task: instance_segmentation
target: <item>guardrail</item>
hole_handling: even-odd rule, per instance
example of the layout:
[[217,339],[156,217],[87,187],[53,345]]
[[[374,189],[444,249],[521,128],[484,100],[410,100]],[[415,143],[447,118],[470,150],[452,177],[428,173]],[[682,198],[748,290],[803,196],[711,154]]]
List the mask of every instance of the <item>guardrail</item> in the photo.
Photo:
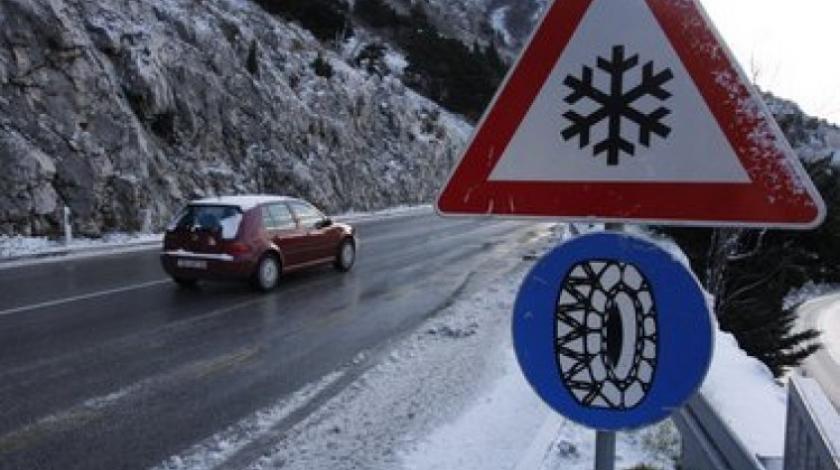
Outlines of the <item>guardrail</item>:
[[743,442],[721,418],[704,397],[700,393],[672,417],[681,434],[683,447],[680,468],[684,470],[840,470],[840,415],[834,408],[817,382],[811,379],[794,376],[790,380],[785,452],[784,458],[765,458],[754,455]]
[[812,379],[793,376],[790,382],[785,456],[785,470],[840,470],[840,417],[817,382]]
[[681,470],[771,470],[773,466],[767,466],[751,453],[743,442],[721,418],[702,395],[698,394],[685,406],[671,417],[680,432],[682,439],[682,459],[680,465]]

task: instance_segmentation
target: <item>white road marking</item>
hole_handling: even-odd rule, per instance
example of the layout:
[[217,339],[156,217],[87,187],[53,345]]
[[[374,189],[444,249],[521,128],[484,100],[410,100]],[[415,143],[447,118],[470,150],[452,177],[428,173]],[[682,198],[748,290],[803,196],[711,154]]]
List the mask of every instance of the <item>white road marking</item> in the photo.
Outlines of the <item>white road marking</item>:
[[168,278],[126,286],[105,290],[59,299],[52,300],[34,304],[16,307],[4,310],[0,310],[0,316],[4,316],[46,308],[64,304],[77,302],[120,293],[147,288],[171,282]]

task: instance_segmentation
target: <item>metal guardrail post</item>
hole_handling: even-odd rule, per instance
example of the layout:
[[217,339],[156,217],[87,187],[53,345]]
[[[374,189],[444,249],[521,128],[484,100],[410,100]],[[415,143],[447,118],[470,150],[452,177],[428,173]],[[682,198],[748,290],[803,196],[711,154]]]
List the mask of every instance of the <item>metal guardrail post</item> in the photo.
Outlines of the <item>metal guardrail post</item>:
[[71,212],[70,208],[67,206],[63,206],[63,221],[64,237],[64,241],[65,245],[69,245],[72,241],[73,237],[72,231]]
[[815,380],[794,376],[790,380],[785,451],[785,470],[840,470],[840,416],[832,405],[819,385]]

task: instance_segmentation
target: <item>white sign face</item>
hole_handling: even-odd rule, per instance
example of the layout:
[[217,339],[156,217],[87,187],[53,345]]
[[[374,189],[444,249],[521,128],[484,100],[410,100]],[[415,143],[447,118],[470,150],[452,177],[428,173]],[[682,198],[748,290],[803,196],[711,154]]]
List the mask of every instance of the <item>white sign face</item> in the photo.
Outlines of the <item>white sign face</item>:
[[[745,183],[751,180],[733,149],[647,4],[644,0],[595,0],[588,11],[491,175],[490,181],[685,182]],[[570,109],[587,118],[606,106],[591,96],[586,96],[572,105],[565,100],[575,91],[566,82],[569,77],[583,80],[585,66],[591,70],[594,92],[632,109],[620,118],[620,137],[632,147],[632,153],[620,150],[616,164],[609,164],[607,152],[596,154],[595,147],[609,138],[610,128],[616,125],[607,114],[592,124],[588,144],[582,148],[579,136],[564,138],[563,133],[572,123],[565,115]],[[667,128],[667,135],[652,134],[648,146],[641,142],[637,113],[647,117],[659,109],[669,111],[657,123]],[[664,100],[646,93],[633,100],[635,90],[644,91],[646,85],[655,84],[654,77],[669,70],[671,78],[653,86],[669,95]],[[636,63],[625,71],[614,76],[603,67],[621,65],[612,59]],[[644,81],[645,68],[650,62],[653,73]],[[622,83],[618,93],[612,93],[617,80]],[[621,56],[614,56],[615,47],[620,47]]]

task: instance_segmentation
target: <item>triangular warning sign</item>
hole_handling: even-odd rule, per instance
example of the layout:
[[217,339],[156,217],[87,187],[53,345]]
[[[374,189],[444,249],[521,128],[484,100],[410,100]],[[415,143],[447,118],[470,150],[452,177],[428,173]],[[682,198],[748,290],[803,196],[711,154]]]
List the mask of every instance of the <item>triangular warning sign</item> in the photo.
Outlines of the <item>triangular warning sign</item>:
[[561,0],[551,6],[478,127],[464,155],[438,200],[438,211],[445,215],[490,215],[673,224],[806,228],[821,224],[825,211],[823,202],[756,90],[747,79],[696,0]]

